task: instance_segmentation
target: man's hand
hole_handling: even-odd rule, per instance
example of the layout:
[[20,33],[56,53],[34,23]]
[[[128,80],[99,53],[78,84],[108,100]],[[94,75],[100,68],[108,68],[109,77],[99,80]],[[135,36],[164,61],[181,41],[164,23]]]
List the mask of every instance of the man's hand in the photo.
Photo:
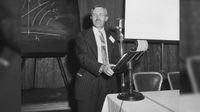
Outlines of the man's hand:
[[102,72],[104,72],[106,75],[111,76],[115,73],[114,72],[112,69],[115,65],[113,64],[109,64],[107,65],[103,65]]

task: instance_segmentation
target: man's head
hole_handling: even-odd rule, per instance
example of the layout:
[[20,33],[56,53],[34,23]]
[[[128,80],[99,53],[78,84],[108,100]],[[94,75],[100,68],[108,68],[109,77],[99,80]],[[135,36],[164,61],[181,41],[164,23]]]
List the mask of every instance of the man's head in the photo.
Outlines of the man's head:
[[103,28],[105,23],[108,19],[108,15],[107,10],[106,8],[99,6],[97,6],[91,9],[91,17],[93,24],[96,28],[101,29]]

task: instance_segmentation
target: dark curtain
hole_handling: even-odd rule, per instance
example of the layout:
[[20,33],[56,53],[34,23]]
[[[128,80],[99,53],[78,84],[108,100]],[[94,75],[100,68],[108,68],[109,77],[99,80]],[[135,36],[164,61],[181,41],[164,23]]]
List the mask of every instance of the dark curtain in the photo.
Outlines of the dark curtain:
[[181,48],[180,50],[181,58],[184,59],[190,56],[197,55],[199,55],[200,53],[200,49],[199,51],[200,45],[200,41],[199,37],[200,33],[200,14],[200,1],[196,0],[181,0],[181,9],[180,13],[181,31],[181,40],[180,44]]
[[[180,37],[181,37],[180,48],[180,61],[181,79],[180,77],[181,92],[191,92],[191,89],[188,75],[190,75],[187,73],[186,60],[187,58],[192,56],[196,56],[200,55],[200,41],[199,37],[200,33],[200,11],[200,1],[198,0],[181,0],[180,15],[180,19],[181,27],[180,25],[181,30]],[[198,69],[197,71],[199,71]],[[198,73],[197,75],[199,75]]]
[[[15,38],[20,35],[18,35],[19,27],[19,6],[20,0],[1,0],[0,3],[0,60],[1,58],[0,67],[0,111],[5,112],[20,112],[20,108],[21,104],[20,99],[21,92],[20,91],[20,84],[21,66],[20,68],[21,61],[20,54],[18,50],[18,46],[16,43]],[[7,63],[1,63],[3,62],[2,61]]]

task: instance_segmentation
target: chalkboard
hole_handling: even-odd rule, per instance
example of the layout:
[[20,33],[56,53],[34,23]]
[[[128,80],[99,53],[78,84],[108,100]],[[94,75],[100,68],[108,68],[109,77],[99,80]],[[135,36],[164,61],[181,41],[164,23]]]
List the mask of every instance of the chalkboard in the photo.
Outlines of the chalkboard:
[[70,46],[69,46],[71,41],[75,38],[77,33],[79,30],[79,16],[78,5],[77,0],[24,0],[21,4],[21,15],[20,13],[21,19],[21,36],[17,38],[20,43],[20,45],[21,51],[23,55],[49,55],[66,54],[69,50]]

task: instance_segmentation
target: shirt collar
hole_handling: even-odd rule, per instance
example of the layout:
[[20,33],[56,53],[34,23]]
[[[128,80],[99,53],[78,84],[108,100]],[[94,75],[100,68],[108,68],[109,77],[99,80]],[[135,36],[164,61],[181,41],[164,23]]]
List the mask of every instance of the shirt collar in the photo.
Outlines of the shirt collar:
[[100,30],[99,30],[95,27],[93,25],[93,30],[99,32],[100,31],[101,32],[105,32],[105,29],[103,28]]

